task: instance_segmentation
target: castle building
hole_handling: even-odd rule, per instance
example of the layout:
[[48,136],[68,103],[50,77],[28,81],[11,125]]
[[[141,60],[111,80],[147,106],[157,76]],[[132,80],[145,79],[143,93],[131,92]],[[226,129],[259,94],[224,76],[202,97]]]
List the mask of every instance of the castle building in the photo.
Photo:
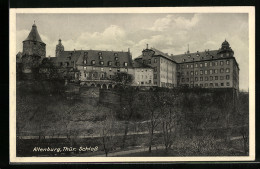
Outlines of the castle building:
[[177,85],[180,86],[196,87],[211,88],[230,88],[239,89],[239,66],[234,56],[234,52],[231,48],[228,42],[225,40],[222,44],[220,50],[206,50],[203,52],[199,52],[191,53],[188,51],[184,54],[171,56],[172,59],[178,63],[177,70],[178,73],[177,78]]
[[128,49],[128,52],[118,51],[113,51],[91,50],[82,50],[64,51],[64,48],[59,39],[59,43],[56,47],[56,57],[52,59],[56,66],[62,68],[66,69],[77,70],[78,71],[74,71],[74,77],[80,81],[80,82],[86,86],[92,86],[104,88],[113,88],[116,84],[112,80],[113,76],[118,72],[125,72],[129,74],[134,75],[134,70],[132,66],[132,55]]
[[166,87],[170,88],[177,87],[177,69],[176,71],[177,64],[175,61],[166,54],[154,48],[149,49],[147,44],[147,48],[142,51],[142,55],[136,58],[135,61],[152,67],[154,72],[153,77],[154,81],[154,85],[160,87]]
[[42,58],[46,57],[46,44],[42,41],[37,29],[37,27],[34,22],[34,25],[33,23],[32,28],[28,36],[23,42],[23,52],[21,53],[28,55],[36,55],[41,57]]
[[154,71],[154,85],[161,87],[168,87],[168,88],[184,86],[191,87],[216,88],[233,88],[239,91],[239,66],[234,56],[234,52],[230,46],[230,44],[225,40],[219,49],[210,51],[205,49],[205,52],[200,52],[190,53],[189,50],[184,54],[176,55],[169,55],[158,50],[154,48],[148,49],[148,44],[146,49],[142,51],[142,55],[136,58],[135,61],[153,67]]
[[147,65],[144,64],[136,61],[134,61],[133,64],[134,75],[133,76],[134,78],[132,86],[155,86],[153,82],[154,79],[153,78],[154,69],[151,66]]

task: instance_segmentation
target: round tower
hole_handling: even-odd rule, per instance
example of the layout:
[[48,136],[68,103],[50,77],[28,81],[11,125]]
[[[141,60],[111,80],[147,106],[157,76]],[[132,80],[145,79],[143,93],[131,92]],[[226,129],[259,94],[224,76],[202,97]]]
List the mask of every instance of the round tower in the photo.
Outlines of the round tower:
[[61,39],[59,39],[59,41],[57,45],[56,44],[56,49],[55,56],[58,57],[59,57],[62,52],[64,51],[64,47],[61,42]]
[[23,55],[25,54],[30,56],[31,55],[36,55],[42,57],[40,58],[46,57],[46,44],[42,41],[40,36],[37,30],[37,25],[36,27],[35,22],[32,26],[32,28],[28,36],[23,42]]
[[220,49],[218,50],[218,54],[222,56],[220,57],[233,57],[234,53],[234,52],[230,46],[230,43],[229,45],[228,41],[225,40],[222,44]]

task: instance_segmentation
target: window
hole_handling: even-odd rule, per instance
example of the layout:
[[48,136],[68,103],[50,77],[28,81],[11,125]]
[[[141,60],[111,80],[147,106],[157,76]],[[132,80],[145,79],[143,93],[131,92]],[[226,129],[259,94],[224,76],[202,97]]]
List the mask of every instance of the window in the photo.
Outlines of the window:
[[144,63],[142,64],[145,64],[145,60],[141,61]]
[[191,63],[190,67],[193,68],[193,65]]
[[82,62],[85,64],[87,64],[87,60],[86,59]]
[[229,73],[230,71],[230,69],[228,67],[226,70],[226,73]]
[[218,61],[216,61],[215,64],[215,66],[218,66]]
[[203,81],[203,77],[200,77],[200,81]]
[[205,74],[208,74],[208,70],[205,70]]
[[154,63],[157,63],[157,58],[154,58]]
[[218,85],[218,83],[215,83],[216,88]]
[[110,80],[112,77],[112,75],[109,75]]
[[83,69],[86,70],[88,68],[84,66]]
[[226,64],[229,65],[229,60],[228,61],[227,59]]
[[62,64],[64,63],[60,62],[60,66],[64,65]]
[[205,81],[208,81],[208,77],[205,77]]
[[226,55],[228,58],[229,54],[229,53],[227,53]]
[[230,76],[228,75],[226,75],[226,80],[229,80],[230,78]]
[[104,71],[104,68],[101,68],[101,71]]
[[210,73],[211,74],[213,74],[213,70],[211,68]]
[[91,63],[93,65],[95,65],[95,60],[92,60]]
[[149,58],[148,63],[151,64],[151,59],[150,60]]
[[216,75],[218,73],[218,69],[215,69],[214,72]]
[[200,65],[201,68],[203,66],[201,62]]
[[220,80],[223,80],[224,79],[223,76],[220,76]]
[[118,56],[118,53],[114,53],[114,56]]
[[213,76],[210,76],[210,81],[212,81],[213,80]]
[[196,69],[198,66],[197,62],[195,65]]
[[186,79],[182,78],[182,82],[186,81],[184,80]]
[[116,62],[116,66],[120,66],[120,63],[118,62]]
[[186,67],[189,68],[189,65],[187,63]]
[[200,87],[203,87],[203,84],[200,84]]
[[198,71],[195,71],[195,75],[198,75]]
[[127,66],[128,65],[127,62],[124,62],[124,66]]
[[181,68],[184,68],[184,65],[181,65]]
[[224,86],[224,83],[221,83],[221,86]]
[[207,61],[206,63],[205,61],[205,67],[209,66],[208,65]]
[[205,83],[205,87],[209,86],[207,85],[209,84]]
[[109,71],[112,71],[112,68],[109,68]]
[[228,82],[226,82],[226,86],[230,86],[230,83]]
[[187,78],[186,81],[189,82],[189,78]]
[[195,73],[192,71],[189,73],[192,75]]
[[195,77],[195,81],[198,81],[198,77]]
[[224,69],[222,67],[220,70],[220,73],[223,73],[224,71]]
[[220,61],[220,65],[223,65],[223,61]]
[[218,80],[218,76],[215,76],[215,80]]
[[213,83],[210,83],[210,87],[213,87]]
[[183,59],[183,62],[185,62],[185,59]]
[[223,54],[221,54],[221,57],[223,57]]
[[102,54],[102,52],[99,52],[98,55],[101,56]]
[[212,66],[212,62],[211,61],[209,65]]
[[112,62],[110,61],[108,61],[108,66],[111,66],[112,64]]
[[203,75],[203,70],[200,70],[200,75]]
[[118,61],[118,57],[115,57],[115,60]]
[[120,69],[118,67],[117,72],[120,72]]
[[102,61],[100,61],[100,65],[104,65],[104,62]]
[[100,55],[99,58],[100,60],[103,59],[102,55]]

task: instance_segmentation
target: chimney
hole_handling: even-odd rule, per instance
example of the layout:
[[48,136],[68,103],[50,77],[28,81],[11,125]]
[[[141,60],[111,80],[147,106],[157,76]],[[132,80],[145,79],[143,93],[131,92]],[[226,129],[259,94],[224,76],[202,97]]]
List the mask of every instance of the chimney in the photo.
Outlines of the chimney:
[[147,45],[146,43],[147,47],[146,49],[148,49],[148,43]]
[[130,48],[128,48],[128,53],[130,53]]

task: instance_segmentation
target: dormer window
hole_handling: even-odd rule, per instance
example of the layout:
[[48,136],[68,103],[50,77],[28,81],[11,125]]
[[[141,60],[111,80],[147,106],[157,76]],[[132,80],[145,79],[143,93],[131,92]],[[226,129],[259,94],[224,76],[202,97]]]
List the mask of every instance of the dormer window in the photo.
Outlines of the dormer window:
[[100,61],[100,65],[104,65],[104,62],[102,61]]
[[110,61],[108,61],[108,66],[111,66],[112,64],[112,62]]
[[98,52],[98,55],[101,56],[102,54],[102,52]]
[[114,56],[118,56],[118,54],[116,53],[114,53]]
[[95,65],[95,60],[92,60],[91,63],[93,65]]
[[116,62],[116,66],[120,66],[120,63],[118,62]]
[[185,59],[183,59],[183,62],[185,62]]
[[228,58],[229,54],[229,53],[227,53],[226,55]]
[[201,57],[201,60],[205,59],[203,58],[205,57]]
[[128,65],[127,62],[124,62],[124,66],[127,66]]
[[118,61],[118,57],[115,57],[115,60]]
[[192,56],[188,55],[188,59],[189,58]]
[[84,52],[84,56],[87,56],[88,52]]
[[215,56],[211,56],[211,59],[215,58],[213,57]]
[[100,60],[103,59],[102,55],[100,55],[99,58]]
[[87,64],[87,60],[86,59],[82,62],[85,64]]

